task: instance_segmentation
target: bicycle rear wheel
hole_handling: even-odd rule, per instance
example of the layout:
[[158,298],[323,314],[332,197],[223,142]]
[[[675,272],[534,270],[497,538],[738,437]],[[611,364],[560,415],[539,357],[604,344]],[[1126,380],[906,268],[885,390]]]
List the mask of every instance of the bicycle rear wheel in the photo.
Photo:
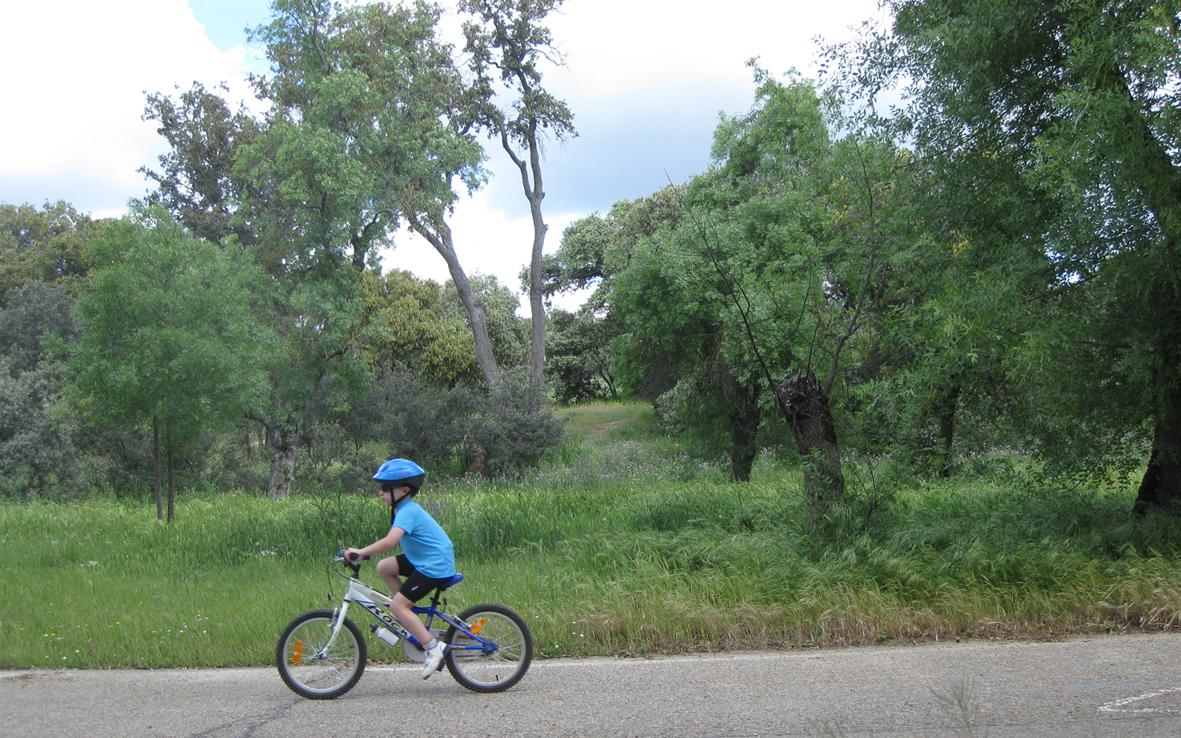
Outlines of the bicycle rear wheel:
[[455,646],[473,645],[478,642],[466,632],[451,626],[444,640],[453,647],[446,652],[445,663],[450,673],[462,686],[477,692],[498,692],[510,688],[523,678],[532,660],[533,643],[530,631],[522,617],[509,608],[494,604],[479,604],[464,610],[459,617],[471,627],[470,631],[493,645],[481,650],[465,650]]
[[316,610],[303,613],[292,620],[278,640],[276,654],[276,664],[282,680],[293,692],[310,699],[332,699],[349,691],[361,677],[367,661],[367,645],[359,629],[350,619],[344,619],[344,626],[330,649],[326,649],[332,634],[334,612],[327,610]]

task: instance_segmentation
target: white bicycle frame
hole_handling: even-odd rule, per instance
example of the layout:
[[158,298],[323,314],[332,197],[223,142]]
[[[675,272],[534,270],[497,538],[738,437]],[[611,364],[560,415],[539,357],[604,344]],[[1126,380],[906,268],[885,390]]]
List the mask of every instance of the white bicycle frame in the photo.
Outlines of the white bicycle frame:
[[[316,655],[320,658],[324,657],[331,648],[343,627],[350,603],[355,603],[368,612],[406,643],[421,649],[423,645],[388,610],[391,598],[369,587],[355,577],[350,577],[348,589],[342,598],[341,606],[335,610],[333,630],[328,642]],[[469,624],[432,606],[413,605],[411,609],[415,614],[427,614],[430,618],[426,624],[429,631],[434,617],[460,630],[469,642],[461,646],[452,645],[458,658],[473,657],[496,652],[495,644],[471,632]]]
[[355,578],[350,578],[348,588],[342,599],[340,607],[336,609],[332,634],[328,642],[318,655],[326,654],[334,643],[344,625],[349,606],[353,601],[376,618],[395,634],[408,642],[421,647],[418,641],[388,610],[391,598],[369,587]]

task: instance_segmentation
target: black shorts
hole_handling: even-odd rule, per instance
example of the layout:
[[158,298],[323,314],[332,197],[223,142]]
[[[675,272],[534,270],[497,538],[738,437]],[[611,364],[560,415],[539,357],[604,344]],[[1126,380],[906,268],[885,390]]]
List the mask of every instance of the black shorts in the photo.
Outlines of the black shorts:
[[403,553],[396,556],[400,576],[405,579],[399,591],[405,597],[412,602],[417,602],[433,590],[448,583],[450,578],[437,579],[428,577],[419,572]]

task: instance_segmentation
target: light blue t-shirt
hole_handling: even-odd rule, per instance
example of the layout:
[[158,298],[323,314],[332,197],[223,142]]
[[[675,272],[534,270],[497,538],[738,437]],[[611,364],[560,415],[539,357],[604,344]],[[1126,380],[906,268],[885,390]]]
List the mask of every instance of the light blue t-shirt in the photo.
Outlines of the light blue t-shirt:
[[449,578],[456,573],[456,569],[452,542],[445,532],[423,507],[412,500],[404,500],[397,505],[392,526],[403,530],[404,534],[401,540],[401,548],[413,566],[425,576],[435,579]]

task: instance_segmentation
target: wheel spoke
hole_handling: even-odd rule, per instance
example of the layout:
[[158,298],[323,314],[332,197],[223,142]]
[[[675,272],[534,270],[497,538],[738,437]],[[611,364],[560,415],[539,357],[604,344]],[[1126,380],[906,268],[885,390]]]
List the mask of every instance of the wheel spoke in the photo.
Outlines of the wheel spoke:
[[333,616],[327,611],[315,611],[296,618],[280,640],[278,658],[280,674],[287,685],[302,696],[313,698],[332,698],[344,693],[355,684],[364,668],[366,655],[364,642],[353,623],[346,621],[329,648],[333,630]]
[[[491,653],[480,650],[453,650],[447,663],[452,675],[465,687],[481,692],[499,691],[512,686],[523,676],[531,660],[531,640],[524,622],[512,611],[497,605],[486,605],[473,607],[461,615],[465,621],[472,624],[473,629],[479,624],[479,638],[497,645]],[[453,630],[451,634],[453,644],[465,645],[480,643]]]

